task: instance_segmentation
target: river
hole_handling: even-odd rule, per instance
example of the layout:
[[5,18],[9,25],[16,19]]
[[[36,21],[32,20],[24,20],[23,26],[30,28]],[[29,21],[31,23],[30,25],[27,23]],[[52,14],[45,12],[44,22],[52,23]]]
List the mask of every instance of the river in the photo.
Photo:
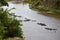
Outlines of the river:
[[[19,16],[23,16],[20,18],[16,18],[19,20],[23,19],[21,20],[30,19],[32,21],[22,21],[23,27],[22,25],[23,32],[25,39],[26,40],[60,40],[60,19],[55,18],[50,16],[42,15],[44,14],[39,14],[39,12],[31,9],[29,8],[29,4],[21,4],[23,3],[18,4],[14,4],[10,2],[9,3],[9,9],[13,8],[14,7],[17,9],[10,11],[13,13],[14,13]],[[58,30],[48,30],[44,28],[53,28]],[[46,26],[39,25],[36,23],[42,23],[46,25]],[[6,8],[8,7],[3,7]]]

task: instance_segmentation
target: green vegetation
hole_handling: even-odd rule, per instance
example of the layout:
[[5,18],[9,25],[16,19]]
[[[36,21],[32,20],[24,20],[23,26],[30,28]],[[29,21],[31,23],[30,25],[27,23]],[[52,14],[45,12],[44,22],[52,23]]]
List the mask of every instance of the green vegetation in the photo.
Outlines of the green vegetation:
[[[16,19],[16,16],[14,16],[10,13],[8,12],[12,9],[9,10],[8,9],[4,10],[4,9],[0,7],[0,36],[0,40],[4,40],[4,39],[8,38],[12,37],[10,38],[17,37],[23,38],[23,34],[21,26],[21,22]],[[4,5],[7,6],[8,6],[8,3],[4,0],[0,0],[0,4],[2,4],[0,6]],[[13,9],[15,8],[11,8]]]
[[56,14],[60,14],[59,10],[60,12],[60,0],[26,0],[23,2],[25,2],[30,4],[30,8],[33,9],[35,9],[41,12],[46,12],[47,13],[48,12]]

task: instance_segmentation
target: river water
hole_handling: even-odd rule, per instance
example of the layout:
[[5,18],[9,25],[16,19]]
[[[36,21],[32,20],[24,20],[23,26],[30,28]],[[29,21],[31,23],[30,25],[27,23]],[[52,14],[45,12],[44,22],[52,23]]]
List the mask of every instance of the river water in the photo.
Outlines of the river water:
[[[23,3],[18,4],[14,4],[10,2],[9,3],[9,9],[13,8],[14,7],[17,9],[10,11],[13,13],[14,13],[19,16],[23,16],[20,18],[16,18],[20,20],[20,19],[24,20],[27,19],[31,19],[31,21],[25,21],[27,22],[24,21],[22,22],[23,26],[22,25],[23,32],[25,39],[26,40],[60,40],[60,19],[55,18],[50,16],[42,15],[44,14],[39,14],[39,12],[37,11],[32,10],[29,8],[29,4],[21,4]],[[58,30],[50,30],[52,31],[44,29],[47,28],[54,28]],[[47,25],[45,26],[39,25],[36,23],[43,23]],[[3,7],[6,8],[8,7]]]

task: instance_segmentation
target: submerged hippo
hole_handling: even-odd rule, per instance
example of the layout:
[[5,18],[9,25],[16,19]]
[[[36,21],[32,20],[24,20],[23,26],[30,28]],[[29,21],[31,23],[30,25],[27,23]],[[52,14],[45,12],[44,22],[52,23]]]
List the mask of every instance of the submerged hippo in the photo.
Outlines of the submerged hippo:
[[58,30],[56,29],[50,28],[46,28],[44,29],[51,30]]

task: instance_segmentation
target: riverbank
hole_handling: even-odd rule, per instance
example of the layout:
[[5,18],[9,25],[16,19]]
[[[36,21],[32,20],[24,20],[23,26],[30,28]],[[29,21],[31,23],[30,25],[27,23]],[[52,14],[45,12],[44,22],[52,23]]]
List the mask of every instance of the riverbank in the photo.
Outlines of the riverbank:
[[29,5],[30,9],[32,9],[38,11],[45,14],[45,13],[47,14],[51,14],[54,15],[52,14],[56,15],[60,15],[60,10],[48,10],[43,8],[42,6],[38,7],[31,4]]
[[[46,1],[37,0],[33,1],[35,0],[29,0],[31,1],[28,0],[23,1],[26,3],[29,3],[31,9],[37,10],[37,11],[48,14],[49,12],[49,14],[60,15],[60,4],[59,6],[60,1],[52,0],[54,1],[50,0],[51,1],[47,0],[49,1],[45,0]],[[57,3],[58,3],[58,4],[57,5]]]

